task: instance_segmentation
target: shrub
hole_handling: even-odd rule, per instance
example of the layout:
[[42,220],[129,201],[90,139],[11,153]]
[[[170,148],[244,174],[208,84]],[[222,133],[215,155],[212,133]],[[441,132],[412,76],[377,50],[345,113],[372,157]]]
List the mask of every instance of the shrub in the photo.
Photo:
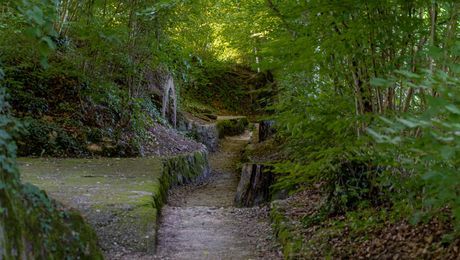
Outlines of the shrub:
[[226,136],[233,136],[238,135],[244,133],[244,132],[246,128],[249,124],[249,122],[247,118],[243,117],[243,118],[228,119],[222,120],[218,120],[217,124],[218,134],[219,132],[219,137],[222,138]]
[[55,156],[59,157],[78,154],[82,152],[83,148],[80,140],[70,134],[58,125],[54,123],[47,122],[42,120],[30,118],[26,118],[24,121],[25,129],[24,133],[20,137],[18,141],[19,151],[20,156],[32,155],[35,156],[41,156],[45,155],[50,156]]

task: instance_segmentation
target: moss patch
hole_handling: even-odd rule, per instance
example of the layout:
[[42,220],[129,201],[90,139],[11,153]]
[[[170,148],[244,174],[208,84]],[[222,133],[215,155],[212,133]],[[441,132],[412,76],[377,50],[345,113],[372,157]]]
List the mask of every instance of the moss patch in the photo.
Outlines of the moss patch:
[[285,259],[297,259],[301,254],[302,250],[303,241],[301,237],[296,235],[293,231],[295,227],[294,227],[293,223],[290,223],[288,218],[286,218],[279,204],[282,201],[276,201],[272,203],[270,217],[273,225],[274,232],[282,246],[283,255]]
[[101,240],[101,247],[107,252],[122,250],[128,248],[136,251],[147,252],[154,251],[156,222],[159,204],[157,201],[166,195],[161,183],[162,169],[161,159],[149,158],[137,158],[109,159],[19,159],[23,180],[33,183],[46,190],[55,198],[67,205],[77,209],[85,215],[89,222],[96,230]]
[[210,170],[208,162],[207,151],[203,150],[188,154],[180,155],[173,157],[165,158],[163,161],[164,173],[170,185],[179,185],[201,180],[202,179],[208,177],[210,173]]
[[219,137],[222,138],[225,136],[233,136],[238,135],[244,133],[245,130],[249,123],[248,119],[245,117],[232,117],[228,116],[230,117],[218,117],[218,120],[216,124],[218,129]]

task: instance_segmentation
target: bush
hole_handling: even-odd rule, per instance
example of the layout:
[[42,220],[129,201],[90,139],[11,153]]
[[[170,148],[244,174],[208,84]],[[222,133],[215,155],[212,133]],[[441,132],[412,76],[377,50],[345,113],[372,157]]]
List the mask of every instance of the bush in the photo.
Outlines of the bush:
[[373,166],[372,161],[359,161],[354,159],[342,163],[338,165],[337,170],[328,174],[329,177],[326,180],[325,189],[327,196],[328,204],[326,205],[329,213],[343,213],[349,210],[353,210],[360,206],[365,205],[376,206],[380,205],[388,199],[383,196],[378,180],[381,172],[378,167]]
[[60,157],[82,153],[84,149],[82,146],[82,141],[71,135],[57,124],[31,118],[27,118],[24,120],[25,130],[18,140],[19,156],[25,156],[29,155],[38,156],[55,156]]
[[241,118],[229,119],[222,120],[218,120],[217,124],[218,134],[219,132],[219,137],[222,138],[226,136],[233,136],[238,135],[244,133],[245,130],[249,123],[248,119],[244,117]]

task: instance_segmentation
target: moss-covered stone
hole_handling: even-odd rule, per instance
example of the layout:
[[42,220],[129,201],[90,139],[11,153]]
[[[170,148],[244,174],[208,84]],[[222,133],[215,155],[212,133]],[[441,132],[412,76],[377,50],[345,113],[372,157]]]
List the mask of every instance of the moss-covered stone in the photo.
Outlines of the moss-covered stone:
[[220,139],[221,138],[225,136],[233,136],[238,135],[244,133],[245,130],[249,123],[248,119],[245,117],[219,117],[217,123],[216,123]]
[[97,244],[97,238],[95,233],[90,226],[87,225],[79,213],[73,210],[67,210],[63,209],[62,205],[49,198],[45,192],[30,184],[18,184],[17,188],[0,189],[0,259],[103,259],[102,254]]
[[67,159],[46,159],[42,158],[34,159],[20,159],[20,164],[23,174],[23,179],[37,185],[46,190],[55,198],[63,203],[76,209],[86,216],[90,225],[94,227],[100,240],[101,249],[109,256],[122,250],[128,250],[134,252],[151,252],[155,251],[156,222],[160,204],[156,201],[164,201],[165,189],[162,179],[162,164],[160,158],[131,158]]
[[207,156],[207,152],[204,148],[203,150],[197,151],[193,153],[185,154],[167,158],[163,159],[163,170],[164,174],[168,179],[169,185],[179,185],[201,180],[208,177],[210,173],[210,170]]

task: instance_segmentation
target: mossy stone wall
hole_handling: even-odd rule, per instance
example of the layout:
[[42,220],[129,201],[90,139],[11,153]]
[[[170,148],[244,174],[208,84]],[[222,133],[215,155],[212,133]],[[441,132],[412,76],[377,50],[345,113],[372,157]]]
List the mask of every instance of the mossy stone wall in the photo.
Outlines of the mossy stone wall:
[[210,169],[208,161],[208,153],[206,149],[204,149],[191,153],[165,158],[163,162],[163,174],[168,180],[168,186],[176,185],[180,185],[202,180],[206,178],[210,175]]
[[30,184],[17,184],[15,188],[9,187],[7,183],[0,191],[0,259],[103,259],[102,253],[97,244],[97,238],[95,233],[91,227],[87,225],[79,213],[73,210],[64,210],[60,204],[49,198],[45,192]]

